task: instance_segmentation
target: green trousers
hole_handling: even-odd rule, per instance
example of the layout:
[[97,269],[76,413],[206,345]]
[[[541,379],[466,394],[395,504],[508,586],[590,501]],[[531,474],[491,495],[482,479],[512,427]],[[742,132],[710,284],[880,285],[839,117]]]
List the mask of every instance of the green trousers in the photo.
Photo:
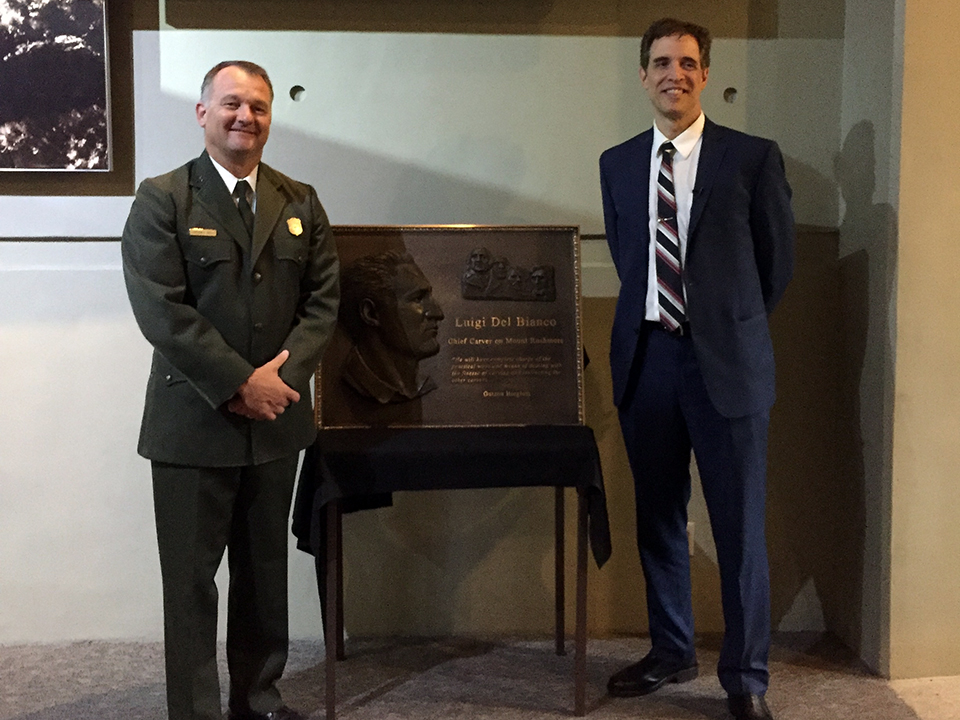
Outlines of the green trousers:
[[287,564],[288,518],[298,458],[298,454],[260,465],[228,468],[194,468],[153,462],[153,490],[163,591],[166,680],[169,720],[221,720],[220,686],[216,661],[218,592],[214,579],[226,549],[229,569],[227,633],[227,658],[230,681],[229,708],[234,713],[275,711],[281,703],[276,681],[282,676],[288,650]]

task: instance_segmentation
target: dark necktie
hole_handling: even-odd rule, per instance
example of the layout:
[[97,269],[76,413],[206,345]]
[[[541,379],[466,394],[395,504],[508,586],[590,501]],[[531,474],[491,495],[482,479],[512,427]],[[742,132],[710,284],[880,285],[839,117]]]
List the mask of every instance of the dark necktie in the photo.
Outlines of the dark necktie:
[[250,186],[246,180],[239,180],[236,184],[234,190],[233,195],[237,200],[237,206],[241,217],[248,232],[248,234],[252,239],[254,223],[254,215],[248,197],[251,190]]
[[658,301],[661,323],[669,330],[676,331],[686,319],[685,305],[681,275],[681,258],[677,219],[677,211],[673,175],[672,157],[676,150],[672,143],[666,142],[660,147],[661,163],[657,184],[657,192],[656,269],[658,289]]

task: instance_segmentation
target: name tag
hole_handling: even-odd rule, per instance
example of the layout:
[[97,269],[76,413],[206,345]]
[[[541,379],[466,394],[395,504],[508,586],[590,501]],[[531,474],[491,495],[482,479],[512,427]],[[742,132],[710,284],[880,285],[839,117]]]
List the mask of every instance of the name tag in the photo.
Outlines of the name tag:
[[192,227],[189,230],[189,236],[211,237],[215,237],[217,234],[217,230],[212,228]]

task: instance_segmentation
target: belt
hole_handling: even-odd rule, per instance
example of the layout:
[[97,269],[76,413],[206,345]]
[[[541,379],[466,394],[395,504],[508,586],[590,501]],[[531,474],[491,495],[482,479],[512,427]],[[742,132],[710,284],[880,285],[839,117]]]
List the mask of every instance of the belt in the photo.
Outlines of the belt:
[[641,327],[641,331],[651,332],[652,331],[659,331],[675,337],[684,337],[690,335],[690,326],[689,322],[685,322],[673,330],[669,329],[659,321],[644,320]]

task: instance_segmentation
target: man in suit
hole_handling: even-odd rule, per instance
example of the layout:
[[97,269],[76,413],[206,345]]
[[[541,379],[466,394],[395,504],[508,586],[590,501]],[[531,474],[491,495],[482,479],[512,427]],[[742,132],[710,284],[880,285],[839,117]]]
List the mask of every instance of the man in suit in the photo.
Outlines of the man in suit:
[[138,451],[152,461],[154,499],[163,591],[168,714],[171,720],[220,720],[221,713],[216,654],[218,601],[214,576],[227,547],[229,570],[227,657],[230,677],[229,712],[230,720],[296,720],[304,717],[283,705],[276,686],[287,657],[287,522],[299,452],[315,439],[308,385],[335,325],[338,302],[338,261],[329,223],[312,187],[296,182],[259,161],[270,130],[273,90],[265,70],[251,63],[233,60],[213,67],[204,78],[195,114],[204,134],[205,152],[182,167],[141,184],[122,235],[124,276],[135,318],[154,351]]
[[612,334],[611,359],[614,394],[635,486],[638,544],[644,573],[652,649],[646,657],[611,676],[607,689],[614,696],[635,696],[653,692],[665,683],[689,681],[697,676],[686,523],[690,486],[690,452],[695,454],[718,554],[725,632],[717,671],[732,714],[739,720],[773,717],[764,699],[768,683],[767,661],[770,638],[769,583],[764,531],[767,427],[774,396],[774,360],[767,319],[792,277],[793,219],[781,155],[775,143],[716,125],[704,117],[699,99],[708,79],[710,36],[705,28],[672,19],[655,21],[642,37],[640,78],[653,106],[655,127],[603,153],[599,162],[607,240],[621,283]]

